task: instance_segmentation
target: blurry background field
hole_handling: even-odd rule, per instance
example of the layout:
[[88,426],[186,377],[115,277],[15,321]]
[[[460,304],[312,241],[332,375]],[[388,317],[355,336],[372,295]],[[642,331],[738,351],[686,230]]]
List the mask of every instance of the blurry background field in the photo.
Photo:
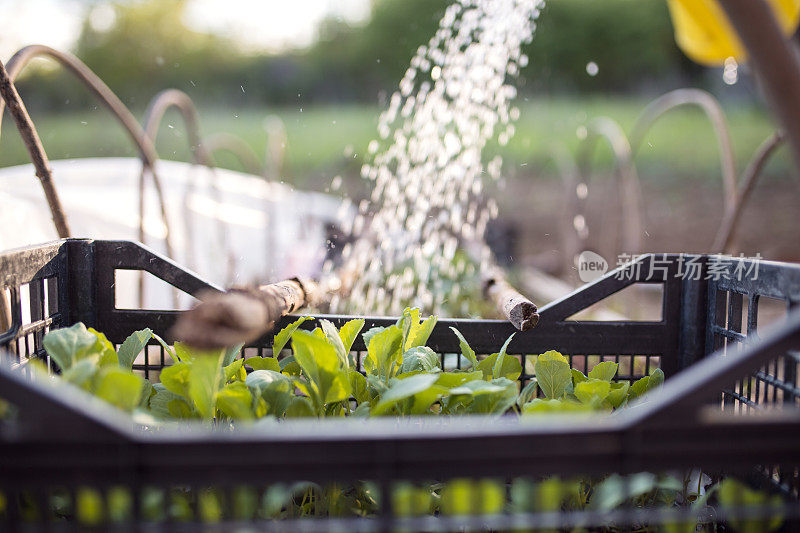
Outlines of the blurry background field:
[[[264,151],[267,137],[265,122],[270,114],[279,117],[285,123],[287,138],[285,171],[280,178],[301,187],[324,190],[335,175],[356,179],[369,141],[376,137],[376,126],[381,107],[364,103],[314,103],[304,107],[275,106],[245,107],[233,109],[207,106],[199,109],[203,133],[229,132],[239,136],[259,155]],[[516,134],[506,147],[490,146],[486,155],[497,153],[503,156],[508,176],[537,178],[552,177],[550,167],[543,167],[553,144],[559,142],[572,149],[578,144],[578,128],[594,117],[612,116],[628,130],[649,100],[645,97],[583,95],[556,97],[525,97],[519,102],[520,118],[516,124]],[[685,109],[666,116],[660,120],[646,140],[636,160],[643,180],[694,181],[719,181],[719,158],[711,125],[698,109]],[[51,158],[136,155],[133,147],[105,110],[91,107],[77,111],[31,111],[41,136]],[[740,168],[744,165],[754,149],[775,129],[771,118],[758,103],[745,102],[726,105],[733,143]],[[165,159],[188,160],[190,155],[180,117],[176,113],[162,124],[158,139],[159,154]],[[0,147],[0,166],[28,163],[24,145],[10,128]],[[780,180],[789,177],[789,154],[781,152],[767,167],[766,175]],[[236,161],[220,153],[219,166],[241,170]],[[611,160],[607,150],[598,150],[597,161],[610,166]]]

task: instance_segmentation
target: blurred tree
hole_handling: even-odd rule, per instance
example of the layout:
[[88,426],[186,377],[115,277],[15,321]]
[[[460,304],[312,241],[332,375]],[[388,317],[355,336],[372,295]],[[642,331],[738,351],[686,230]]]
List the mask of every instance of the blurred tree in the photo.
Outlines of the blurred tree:
[[452,0],[372,0],[371,18],[363,26],[351,27],[335,19],[328,19],[320,26],[318,42],[308,51],[307,56],[312,69],[320,73],[328,82],[328,87],[323,87],[320,96],[327,95],[337,99],[350,99],[354,97],[364,100],[374,101],[378,94],[393,90],[403,75],[418,47],[427,43],[438,27],[439,20]]
[[[453,0],[372,0],[370,19],[353,27],[336,18],[325,19],[318,29],[318,40],[306,50],[295,50],[276,55],[248,55],[238,49],[235,42],[189,29],[182,18],[189,0],[118,0],[108,3],[88,2],[86,19],[74,52],[99,74],[122,99],[138,110],[157,92],[170,86],[184,90],[199,102],[263,105],[321,101],[377,101],[394,91],[417,48],[428,43],[444,11]],[[692,75],[698,71],[678,52],[664,0],[549,0],[539,20],[533,41],[525,49],[530,58],[529,66],[521,71],[519,86],[523,94],[543,92],[637,91],[662,92],[666,87],[702,81]],[[72,105],[88,101],[83,92],[48,73],[29,77],[23,88],[26,101],[62,108],[67,93]],[[589,61],[598,65],[594,77],[586,72]]]
[[[76,54],[91,68],[122,98],[143,105],[138,97],[148,98],[160,90],[169,87],[177,87],[192,93],[209,96],[208,92],[219,93],[223,81],[239,72],[242,58],[232,43],[217,36],[192,31],[182,22],[187,0],[142,0],[137,2],[116,2],[112,4],[113,13],[104,16],[104,23],[100,25],[90,9],[76,46]],[[110,8],[107,4],[95,6],[94,10]],[[231,83],[227,89],[238,88],[238,84]]]
[[[657,90],[663,90],[665,79],[678,83],[683,82],[697,70],[691,67],[680,52],[675,42],[666,4],[663,0],[549,0],[539,19],[533,41],[525,49],[530,58],[529,67],[521,73],[528,82],[529,90],[633,90],[657,86]],[[598,66],[594,77],[587,71],[587,66],[591,61]]]
[[[525,48],[531,62],[521,73],[523,92],[572,91],[662,89],[666,79],[675,84],[685,83],[697,70],[691,67],[675,45],[667,8],[663,0],[549,0],[538,21],[533,41]],[[403,74],[417,48],[427,43],[435,31],[445,8],[453,0],[373,0],[371,19],[362,27],[350,27],[335,20],[328,21],[322,26],[318,43],[308,51],[308,57],[313,69],[324,73],[329,85],[323,94],[336,97],[373,99],[377,91],[392,91]],[[599,67],[593,76],[586,72],[588,62],[593,62]]]

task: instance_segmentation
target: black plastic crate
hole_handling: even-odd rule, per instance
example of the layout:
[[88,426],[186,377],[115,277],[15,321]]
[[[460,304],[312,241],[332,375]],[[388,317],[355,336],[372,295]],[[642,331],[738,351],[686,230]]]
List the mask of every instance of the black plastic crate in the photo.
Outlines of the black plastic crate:
[[[157,526],[195,531],[198,526],[226,531],[238,525],[264,530],[300,531],[443,530],[505,530],[613,526],[624,530],[661,524],[699,514],[702,523],[780,515],[787,530],[797,526],[800,453],[799,379],[800,312],[790,310],[800,302],[800,266],[713,256],[667,254],[645,255],[541,309],[537,328],[516,335],[507,352],[521,358],[524,382],[533,376],[525,358],[554,348],[568,356],[573,367],[586,370],[603,359],[620,363],[620,379],[635,379],[659,366],[668,378],[663,388],[645,403],[600,420],[535,418],[533,422],[507,418],[458,418],[288,421],[261,424],[232,433],[203,429],[140,432],[129,418],[64,386],[46,386],[26,378],[25,361],[31,357],[45,358],[41,337],[47,330],[81,321],[105,333],[117,345],[132,331],[148,327],[165,338],[178,313],[115,308],[115,270],[144,270],[190,294],[216,288],[146,248],[130,242],[73,239],[0,254],[0,283],[11,324],[0,336],[0,346],[10,353],[10,364],[0,365],[0,396],[15,406],[18,414],[0,425],[0,527],[87,527],[77,516],[82,499],[93,497],[108,511],[114,498],[128,498],[125,516],[102,515],[99,527]],[[708,512],[624,505],[608,510],[532,505],[484,509],[484,479],[491,479],[511,500],[516,482],[552,479],[599,479],[618,473],[624,493],[635,490],[632,474],[685,472],[692,468],[712,476],[733,475],[780,497],[780,506],[740,506]],[[375,505],[364,518],[349,509],[336,516],[274,520],[259,510],[243,510],[242,501],[266,501],[274,488],[303,480],[323,487],[368,486]],[[569,320],[574,314],[636,283],[655,285],[662,295],[661,320],[600,322]],[[464,485],[471,502],[465,514],[410,517],[398,495],[419,483],[442,482],[460,477],[475,481]],[[441,319],[427,344],[439,353],[458,353],[458,343],[448,326],[457,326],[478,354],[493,354],[515,329],[504,321]],[[767,332],[758,331],[759,306],[768,298],[779,300],[788,311],[779,324]],[[169,360],[160,346],[154,344],[133,367],[152,378]],[[242,351],[262,352],[272,344],[267,335]],[[71,520],[64,522],[52,510],[58,498]],[[389,318],[367,318],[367,327],[395,322]],[[359,357],[365,348],[360,337],[352,348]],[[338,326],[349,317],[327,316]],[[177,504],[186,507],[178,516],[172,511]]]

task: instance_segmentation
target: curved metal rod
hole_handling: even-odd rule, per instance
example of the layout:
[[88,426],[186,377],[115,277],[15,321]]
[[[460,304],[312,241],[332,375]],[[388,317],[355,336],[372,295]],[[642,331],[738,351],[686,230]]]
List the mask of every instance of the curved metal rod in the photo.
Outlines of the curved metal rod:
[[[33,59],[37,57],[49,57],[57,62],[69,72],[76,76],[90,91],[113,115],[123,127],[137,147],[144,165],[149,167],[160,204],[161,213],[165,226],[165,243],[167,256],[174,257],[170,236],[169,225],[161,183],[155,170],[155,166],[158,156],[153,145],[136,119],[124,104],[97,75],[75,56],[43,45],[29,45],[16,52],[8,62],[6,66],[10,80],[14,81],[24,67]],[[4,109],[4,103],[0,101],[0,125]]]
[[[172,107],[176,107],[184,119],[193,160],[197,164],[206,165],[208,161],[200,145],[199,122],[196,110],[190,98],[182,91],[171,89],[160,92],[151,100],[145,113],[144,124],[144,131],[148,140],[155,146],[160,124],[167,110]],[[140,175],[139,184],[139,240],[144,243],[145,236],[144,232],[145,208],[145,177],[149,170],[148,165],[143,165]],[[191,248],[191,237],[187,241]],[[194,268],[196,266],[190,263],[190,267]],[[143,280],[140,276],[140,285]],[[188,220],[186,224],[188,230]]]
[[708,92],[698,89],[678,89],[665,94],[649,103],[636,120],[629,136],[632,151],[635,155],[646,134],[657,120],[667,112],[678,107],[687,106],[696,106],[702,109],[712,126],[717,138],[724,191],[724,199],[726,208],[736,202],[737,175],[735,158],[726,117],[717,99]]
[[564,202],[562,212],[562,248],[564,252],[565,260],[562,265],[562,273],[567,274],[570,270],[575,259],[580,252],[581,244],[586,237],[576,230],[574,222],[575,217],[579,212],[582,198],[578,195],[577,190],[580,172],[574,158],[562,143],[553,143],[546,157],[555,164],[557,173],[561,179],[564,187]]
[[721,250],[726,253],[733,253],[733,242],[743,210],[765,165],[774,152],[783,144],[785,138],[782,132],[775,132],[762,143],[759,147],[742,175],[737,193],[736,202],[730,208],[725,210],[724,217],[711,250]]
[[[40,138],[23,102],[2,62],[0,62],[0,101],[7,103],[18,130],[29,153],[30,158],[44,191],[59,238],[70,238],[70,232],[64,211],[52,180],[52,171]],[[0,292],[0,304],[5,305],[5,295]],[[1,315],[4,309],[0,309]]]
[[238,136],[225,132],[210,135],[201,142],[209,156],[213,159],[213,154],[223,151],[232,154],[246,171],[253,175],[264,175],[264,170],[254,150],[243,140]]
[[576,158],[579,171],[584,183],[588,181],[588,164],[598,139],[605,139],[610,145],[615,161],[615,174],[617,178],[622,217],[622,237],[621,250],[630,254],[638,253],[641,249],[642,220],[641,205],[641,195],[638,175],[633,162],[633,154],[629,142],[620,125],[609,117],[600,117],[591,121],[587,126],[587,136],[579,146],[578,153]]
[[[196,111],[189,97],[179,90],[167,90],[159,93],[151,100],[145,113],[144,124],[144,130],[147,137],[155,146],[161,120],[168,109],[174,106],[180,111],[185,123],[191,152],[195,163],[202,164],[206,162],[200,149],[198,120]],[[145,186],[146,176],[149,170],[147,165],[143,163],[138,183],[139,195],[139,241],[145,244]],[[138,278],[139,307],[144,308],[144,273],[140,272]],[[176,291],[172,291],[173,303],[176,308],[178,307],[178,297]],[[192,240],[190,235],[187,240],[188,248],[192,247]],[[194,261],[190,259],[189,263],[191,268],[196,268]],[[193,254],[191,250],[187,250],[187,255],[193,259]],[[191,230],[187,222],[187,233]]]
[[[169,89],[160,92],[151,100],[145,113],[144,126],[145,132],[149,139],[155,144],[161,121],[168,110],[173,107],[178,110],[184,121],[194,164],[206,166],[212,173],[211,187],[219,197],[214,163],[210,155],[201,141],[198,112],[191,98],[185,92],[175,89]],[[228,282],[232,279],[235,269],[235,258],[229,247],[227,236],[227,229],[223,221],[219,220],[219,237],[221,248],[226,256]],[[193,234],[188,212],[188,196],[193,186],[191,179],[184,195],[185,221],[185,226],[187,234],[187,254],[190,259],[190,264],[194,262]],[[141,220],[140,233],[143,236],[144,188],[144,174],[148,170],[143,166],[140,182],[140,206]]]
[[[287,135],[284,122],[276,115],[268,115],[262,123],[267,135],[265,151],[263,175],[266,181],[280,180],[284,169],[287,140]],[[273,254],[277,244],[276,227],[273,221],[274,202],[269,198],[264,197],[264,212],[266,216],[265,247],[266,254],[265,263],[270,264],[274,258]]]
[[199,116],[192,100],[186,93],[177,89],[168,89],[160,92],[151,100],[145,113],[144,126],[145,133],[154,145],[160,124],[165,114],[170,108],[175,107],[180,113],[184,120],[191,150],[195,161],[199,164],[210,166],[211,162],[200,140]]
[[265,151],[264,178],[271,179],[280,178],[285,162],[285,156],[287,141],[287,135],[285,125],[282,119],[276,115],[268,115],[264,121],[264,125],[267,135],[267,141]]

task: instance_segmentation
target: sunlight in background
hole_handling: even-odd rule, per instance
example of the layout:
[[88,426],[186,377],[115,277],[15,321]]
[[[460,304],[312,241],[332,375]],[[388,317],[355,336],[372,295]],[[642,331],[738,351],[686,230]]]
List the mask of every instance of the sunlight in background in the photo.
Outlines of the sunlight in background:
[[18,49],[29,44],[44,44],[61,49],[69,48],[78,37],[87,3],[76,0],[0,0],[0,34],[0,57],[4,62]]
[[[370,11],[370,0],[194,0],[187,3],[186,24],[198,31],[218,34],[236,41],[246,50],[276,52],[289,48],[308,46],[313,42],[318,24],[327,17],[339,18],[348,23],[366,20]],[[78,37],[86,10],[93,9],[90,22],[98,31],[113,24],[113,10],[108,8],[114,3],[109,1],[91,2],[76,0],[0,0],[0,13],[14,15],[0,17],[0,57],[5,60],[22,46],[35,43],[48,45],[60,49],[70,49]]]
[[186,23],[195,29],[228,37],[238,42],[243,46],[257,50],[278,51],[288,48],[309,46],[315,38],[317,25],[325,18],[330,16],[343,19],[347,24],[365,20],[369,14],[369,0],[272,0],[264,1],[242,0],[195,0],[189,3],[186,15]]

